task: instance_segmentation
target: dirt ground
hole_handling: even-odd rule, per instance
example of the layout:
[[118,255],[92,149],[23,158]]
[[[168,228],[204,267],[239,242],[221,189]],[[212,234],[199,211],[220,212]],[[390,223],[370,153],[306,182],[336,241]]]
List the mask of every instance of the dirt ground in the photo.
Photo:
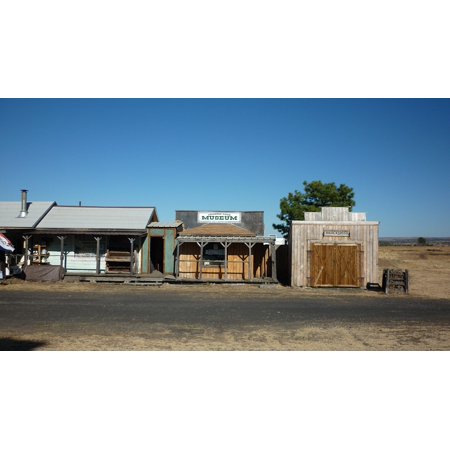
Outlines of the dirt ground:
[[[17,280],[0,286],[0,303],[8,310],[12,320],[0,318],[0,349],[69,350],[450,350],[450,320],[448,305],[450,298],[450,247],[380,247],[380,282],[383,268],[408,269],[410,274],[410,296],[353,289],[330,289],[294,288],[272,285],[263,286],[247,285],[179,285],[145,286],[110,285],[87,283],[28,283]],[[382,305],[387,315],[372,321],[365,312]],[[49,311],[61,310],[57,320],[41,320],[46,303]],[[355,306],[359,304],[362,309],[350,320],[340,314]],[[426,314],[428,299],[433,305],[434,320],[427,320]],[[403,305],[411,304],[417,316],[408,318]],[[54,303],[39,300],[46,297],[46,292],[51,292]],[[133,309],[129,303],[138,300],[142,302],[135,305],[136,316],[128,312]],[[280,321],[284,316],[288,317],[295,309],[295,320]],[[24,318],[31,315],[39,320],[25,323]],[[236,319],[236,323],[224,323],[223,319],[229,317]],[[249,317],[248,323],[238,322],[243,315]],[[34,297],[37,303],[25,307],[27,302]],[[71,320],[80,310],[87,314]],[[166,314],[164,320],[154,319],[155,315]],[[142,313],[148,317],[148,322],[142,322]],[[105,311],[110,311],[110,320],[105,318]],[[253,322],[258,313],[261,321]],[[90,319],[91,313],[99,319]],[[161,305],[153,309],[152,303]],[[63,310],[63,306],[76,309]],[[204,314],[203,323],[198,319]]]
[[116,334],[112,335],[96,334],[59,335],[52,332],[28,333],[18,336],[11,335],[7,338],[19,341],[18,347],[11,346],[10,350],[21,350],[24,342],[37,343],[35,350],[80,351],[227,351],[385,351],[430,351],[450,351],[450,333],[446,327],[425,330],[421,327],[413,328],[406,326],[402,328],[363,326],[355,327],[312,327],[295,330],[284,330],[265,327],[246,327],[230,330],[219,330],[212,328],[185,327],[175,333],[169,326],[161,325],[153,328],[152,334]]

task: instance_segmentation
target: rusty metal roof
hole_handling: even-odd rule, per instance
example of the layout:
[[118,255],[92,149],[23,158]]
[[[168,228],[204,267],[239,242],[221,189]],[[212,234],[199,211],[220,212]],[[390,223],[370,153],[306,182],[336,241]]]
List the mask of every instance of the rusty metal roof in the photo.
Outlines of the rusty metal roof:
[[236,236],[253,237],[257,235],[248,230],[233,224],[207,224],[196,227],[180,232],[179,236]]
[[183,222],[181,221],[176,221],[174,222],[153,222],[148,225],[148,228],[177,228],[182,225],[183,225]]

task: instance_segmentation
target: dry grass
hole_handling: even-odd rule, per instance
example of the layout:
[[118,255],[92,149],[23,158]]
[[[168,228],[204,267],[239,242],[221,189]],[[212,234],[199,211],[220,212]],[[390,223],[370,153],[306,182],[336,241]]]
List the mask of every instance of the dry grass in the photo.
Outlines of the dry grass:
[[305,350],[309,351],[338,350],[412,350],[416,351],[433,350],[450,350],[450,330],[446,327],[427,325],[408,325],[391,327],[367,324],[367,325],[319,327],[310,326],[294,329],[285,329],[267,326],[246,326],[233,329],[220,330],[216,328],[183,325],[175,327],[164,324],[155,324],[145,333],[122,333],[101,334],[93,332],[68,333],[51,331],[32,332],[17,334],[11,333],[7,335],[11,339],[40,341],[45,344],[38,350],[53,350],[76,351],[83,350],[96,351],[100,350],[117,351],[162,351],[168,350],[181,351],[234,351],[238,350],[253,351],[261,351],[282,350],[286,351]]
[[446,246],[389,246],[385,247],[380,247],[379,261],[380,275],[380,280],[383,269],[388,268],[408,270],[410,278],[410,294],[415,296],[435,298],[443,298],[450,299],[450,247]]
[[[57,292],[108,292],[113,293],[129,291],[147,291],[151,289],[161,289],[182,295],[197,292],[205,296],[214,295],[225,290],[230,290],[241,295],[251,295],[277,297],[297,297],[303,293],[309,296],[350,296],[354,295],[379,296],[379,293],[366,291],[358,289],[329,289],[297,288],[293,289],[279,286],[263,287],[252,285],[174,285],[150,286],[110,285],[87,283],[26,283],[20,280],[15,280],[2,286],[2,290],[48,291]],[[450,246],[387,246],[380,247],[379,270],[379,280],[381,284],[383,269],[408,269],[410,278],[410,294],[417,297],[450,299]]]

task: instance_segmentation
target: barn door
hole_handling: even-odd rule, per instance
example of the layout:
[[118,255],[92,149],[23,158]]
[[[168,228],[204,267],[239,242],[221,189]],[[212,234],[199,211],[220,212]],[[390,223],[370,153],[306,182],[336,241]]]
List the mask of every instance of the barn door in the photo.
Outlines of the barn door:
[[334,243],[332,244],[313,244],[311,248],[311,262],[310,285],[314,287],[361,287],[360,268],[360,252],[361,248],[360,244],[342,244]]

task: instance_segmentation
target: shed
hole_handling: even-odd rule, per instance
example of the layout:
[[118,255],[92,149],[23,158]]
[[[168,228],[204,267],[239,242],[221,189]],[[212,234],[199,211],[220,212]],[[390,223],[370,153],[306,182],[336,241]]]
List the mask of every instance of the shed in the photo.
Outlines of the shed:
[[323,207],[320,212],[306,212],[304,221],[296,220],[292,221],[289,239],[291,283],[292,286],[331,287],[363,287],[370,283],[376,283],[378,279],[378,244],[379,222],[367,221],[365,213],[350,212],[349,207]]
[[157,271],[167,275],[173,275],[175,270],[175,256],[176,238],[178,234],[183,228],[183,223],[180,221],[172,222],[152,222],[147,227],[147,238],[143,244],[142,253],[142,273],[151,273]]

